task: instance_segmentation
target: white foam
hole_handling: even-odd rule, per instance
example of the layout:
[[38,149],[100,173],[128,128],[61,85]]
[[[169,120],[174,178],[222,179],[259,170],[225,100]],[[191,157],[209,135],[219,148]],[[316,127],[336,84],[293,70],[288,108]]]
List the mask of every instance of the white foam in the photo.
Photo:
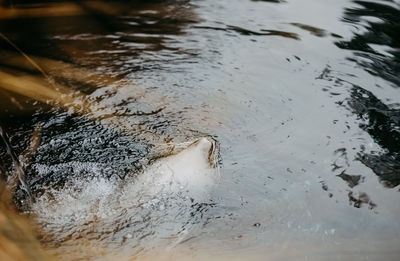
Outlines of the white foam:
[[[111,181],[107,179],[97,178],[75,180],[67,186],[59,190],[50,189],[33,203],[32,209],[38,222],[44,226],[44,230],[59,241],[72,243],[85,239],[107,241],[107,244],[118,242],[135,242],[131,244],[138,244],[138,239],[150,235],[157,238],[168,237],[179,232],[186,223],[191,211],[190,206],[194,201],[199,202],[207,201],[210,188],[215,184],[217,176],[215,168],[211,167],[209,160],[209,152],[213,145],[213,141],[204,138],[199,140],[178,154],[161,159],[148,166],[143,172],[121,181]],[[74,172],[89,170],[96,172],[99,167],[95,164],[75,164]],[[50,169],[63,166],[38,166],[38,170],[44,173]]]

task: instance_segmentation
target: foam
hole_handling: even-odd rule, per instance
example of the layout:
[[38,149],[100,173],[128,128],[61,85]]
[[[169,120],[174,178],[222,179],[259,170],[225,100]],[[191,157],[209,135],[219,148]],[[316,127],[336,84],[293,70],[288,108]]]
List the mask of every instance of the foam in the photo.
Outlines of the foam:
[[[207,202],[209,198],[209,192],[215,184],[218,177],[216,169],[209,162],[210,151],[214,141],[207,139],[200,139],[178,154],[161,159],[155,162],[136,175],[129,175],[123,180],[113,180],[102,178],[95,174],[101,172],[100,165],[93,163],[82,163],[74,162],[52,166],[36,165],[38,172],[43,175],[50,171],[68,166],[73,168],[74,175],[67,185],[60,189],[47,189],[45,193],[37,198],[31,209],[39,223],[47,234],[51,235],[51,240],[76,248],[78,243],[90,240],[110,246],[117,245],[131,252],[146,239],[156,242],[161,240],[165,242],[165,238],[172,238],[171,241],[182,240],[182,236],[176,237],[176,235],[186,235],[194,215],[192,205],[197,202]],[[78,178],[81,171],[89,172],[93,174]]]

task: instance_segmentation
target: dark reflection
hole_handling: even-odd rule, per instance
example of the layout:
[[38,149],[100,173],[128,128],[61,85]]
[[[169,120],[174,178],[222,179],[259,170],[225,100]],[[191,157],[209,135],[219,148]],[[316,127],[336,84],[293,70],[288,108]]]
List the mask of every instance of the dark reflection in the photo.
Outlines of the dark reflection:
[[[345,9],[343,20],[359,29],[360,33],[356,32],[350,40],[336,42],[337,47],[354,51],[354,56],[347,58],[355,62],[371,74],[392,82],[394,87],[400,87],[400,68],[399,64],[400,58],[400,8],[394,1],[379,1],[375,2],[365,1],[354,1],[358,6]],[[392,188],[400,185],[400,110],[390,107],[376,97],[373,93],[353,84],[348,101],[348,105],[361,121],[360,128],[366,131],[383,150],[378,152],[374,151],[368,153],[363,147],[357,159],[372,170],[386,187]],[[346,175],[342,173],[340,177],[353,186],[359,177]]]
[[376,206],[376,204],[372,202],[367,194],[363,192],[359,192],[356,196],[352,191],[348,193],[348,196],[350,204],[357,208],[361,208],[363,205],[367,205],[370,209],[374,209]]
[[[342,80],[343,79],[332,77],[329,65],[317,79],[324,79],[328,81],[335,81],[339,84],[345,82],[351,85],[350,97],[347,98],[347,106],[357,116],[360,121],[359,127],[370,135],[373,139],[383,150],[381,151],[366,151],[365,147],[362,147],[357,159],[372,170],[377,175],[384,186],[390,188],[394,188],[400,184],[400,110],[395,108],[391,108],[380,100],[371,92],[366,90],[361,87]],[[346,148],[339,148],[334,153],[339,157],[332,164],[332,171],[345,168],[350,166],[349,160],[347,156]],[[351,175],[343,172],[337,176],[346,181],[349,187],[352,188],[363,181],[363,177],[359,175]],[[342,100],[337,104],[343,105]]]
[[354,7],[345,9],[343,20],[347,22],[362,28],[362,33],[355,33],[351,40],[345,41],[341,41],[336,43],[338,47],[355,51],[355,58],[349,58],[349,60],[355,61],[367,71],[372,74],[383,78],[394,83],[396,87],[400,86],[400,19],[400,12],[399,7],[394,1],[378,1],[374,2],[366,1],[353,1],[360,7]]
[[351,175],[347,174],[343,171],[341,174],[337,175],[339,177],[347,183],[350,188],[352,188],[356,186],[365,179],[360,175]]
[[250,36],[279,36],[293,39],[298,40],[300,39],[298,35],[296,33],[281,31],[265,29],[262,29],[261,32],[254,31],[237,26],[228,25],[225,27],[221,27],[201,26],[194,26],[194,28],[203,29],[215,30],[218,31],[233,32],[237,33],[241,35]]
[[335,150],[334,154],[338,157],[337,158],[332,164],[332,171],[335,171],[342,168],[349,167],[349,162],[347,154],[346,148],[340,148],[336,150]]
[[252,0],[250,1],[257,2],[263,2],[278,3],[283,3],[287,1],[281,0]]
[[330,35],[326,30],[316,27],[300,23],[289,23],[292,25],[302,29],[309,32],[313,35],[319,37],[324,37],[329,35],[338,38],[342,38],[341,36],[334,33],[330,33]]
[[[55,87],[46,80],[52,81],[71,91],[78,91],[86,96],[103,87],[112,85],[120,87],[125,76],[133,72],[139,74],[149,70],[154,74],[160,69],[167,70],[173,63],[181,63],[188,59],[193,62],[197,54],[192,46],[183,46],[179,37],[185,35],[187,26],[196,22],[196,18],[188,1],[169,1],[35,1],[35,6],[29,1],[0,1],[0,30],[7,38],[0,38],[0,72],[22,79],[26,76],[51,88]],[[104,110],[98,118],[87,118],[84,112],[79,114],[63,113],[61,109],[55,109],[34,97],[40,95],[33,89],[24,93],[17,93],[1,86],[0,78],[0,117],[8,131],[15,155],[21,155],[29,145],[32,132],[36,125],[43,125],[40,145],[24,168],[27,173],[26,181],[34,196],[40,195],[47,187],[56,188],[61,187],[71,179],[101,177],[111,179],[122,179],[127,174],[139,169],[150,160],[161,156],[169,152],[160,150],[152,150],[150,145],[137,137],[145,132],[150,136],[167,137],[181,117],[178,112],[165,111],[156,97],[160,97],[155,88],[147,87],[146,91],[139,92],[141,96],[152,96],[143,102],[134,96],[113,100],[114,91],[106,91],[95,99],[102,100],[109,100],[113,103],[110,110]],[[99,124],[100,120],[114,118],[122,118],[116,125],[125,121],[126,125],[137,131],[126,135],[108,125]],[[5,170],[13,171],[13,163],[6,151],[1,145],[0,156]],[[18,190],[16,194],[17,203],[25,197],[23,191]],[[27,60],[24,54],[36,62],[45,75]],[[29,79],[19,85],[29,85]]]
[[359,126],[371,135],[375,142],[379,144],[384,150],[383,152],[366,153],[362,151],[359,156],[359,160],[374,171],[375,174],[379,176],[384,185],[388,187],[395,187],[400,184],[400,110],[390,108],[377,98],[370,92],[358,86],[354,86],[351,93],[348,103],[349,108],[364,122]]

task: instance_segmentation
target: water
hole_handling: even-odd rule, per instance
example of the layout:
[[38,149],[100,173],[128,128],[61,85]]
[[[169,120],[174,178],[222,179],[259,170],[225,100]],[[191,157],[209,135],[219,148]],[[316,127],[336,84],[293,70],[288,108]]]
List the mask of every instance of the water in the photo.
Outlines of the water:
[[[83,93],[103,107],[95,113],[69,113],[1,89],[3,125],[7,128],[16,153],[23,154],[35,125],[42,126],[40,145],[26,168],[33,194],[38,198],[50,189],[74,188],[74,181],[87,181],[87,188],[104,194],[113,183],[128,180],[126,176],[170,153],[172,144],[185,144],[201,136],[212,136],[219,141],[221,158],[220,177],[206,197],[190,206],[177,204],[173,211],[185,213],[175,222],[179,227],[191,222],[187,233],[160,236],[169,225],[152,227],[152,224],[174,223],[158,211],[152,216],[144,211],[139,213],[145,217],[134,224],[144,229],[142,243],[132,250],[119,234],[91,239],[85,258],[101,255],[108,257],[122,253],[127,258],[138,257],[151,259],[155,253],[167,250],[170,258],[264,259],[285,260],[289,258],[303,260],[397,260],[400,228],[397,221],[399,214],[399,157],[400,140],[399,47],[400,6],[398,1],[291,1],[137,1],[108,4],[103,2],[47,3],[28,8],[20,1],[5,1],[2,5],[22,9],[13,15],[1,10],[0,31],[34,59],[58,83]],[[1,70],[11,74],[28,74],[42,77],[32,66],[15,58],[20,56],[8,43],[1,40]],[[76,247],[60,244],[55,246],[43,240],[55,253],[76,252]],[[104,186],[90,187],[92,180],[100,180]],[[3,151],[2,158],[11,166],[10,159]],[[24,199],[24,191],[18,191],[16,199]],[[22,209],[30,207],[19,201]],[[195,219],[186,215],[194,212]]]

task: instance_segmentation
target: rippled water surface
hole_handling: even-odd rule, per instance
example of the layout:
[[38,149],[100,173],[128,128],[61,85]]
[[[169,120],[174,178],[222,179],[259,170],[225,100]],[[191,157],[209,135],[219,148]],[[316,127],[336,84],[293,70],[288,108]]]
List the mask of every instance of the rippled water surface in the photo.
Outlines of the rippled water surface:
[[[144,258],[166,251],[171,258],[262,260],[397,260],[400,253],[400,200],[400,4],[397,0],[375,1],[326,0],[280,1],[222,0],[170,1],[100,1],[35,1],[1,1],[0,18],[0,72],[1,124],[7,132],[16,155],[25,155],[33,134],[40,136],[40,144],[29,156],[24,165],[28,183],[36,202],[51,202],[36,209],[39,223],[49,233],[41,239],[45,247],[63,259]],[[139,198],[136,182],[156,162],[203,136],[212,136],[220,145],[219,173],[213,184],[198,191]],[[14,197],[21,211],[36,213],[26,200],[26,192],[20,188]],[[12,159],[2,148],[3,165],[12,172]],[[32,83],[54,90],[59,85],[58,95],[52,96]],[[7,77],[16,77],[14,88],[5,88]],[[90,214],[89,223],[81,223],[79,213]],[[21,50],[41,68],[41,73],[22,55]],[[73,92],[74,102],[62,98]],[[21,91],[18,87],[29,86],[31,91]]]

